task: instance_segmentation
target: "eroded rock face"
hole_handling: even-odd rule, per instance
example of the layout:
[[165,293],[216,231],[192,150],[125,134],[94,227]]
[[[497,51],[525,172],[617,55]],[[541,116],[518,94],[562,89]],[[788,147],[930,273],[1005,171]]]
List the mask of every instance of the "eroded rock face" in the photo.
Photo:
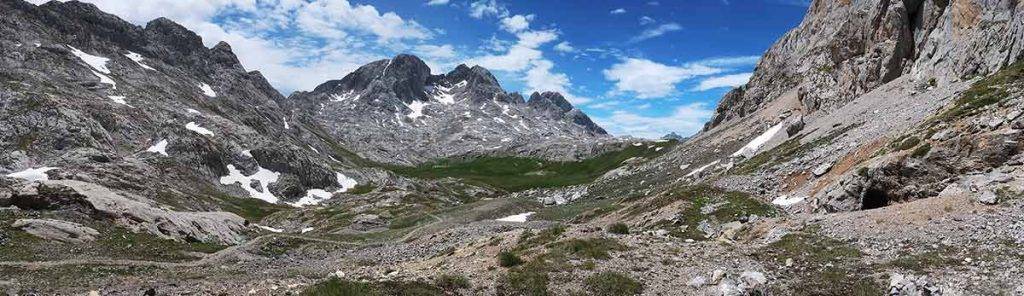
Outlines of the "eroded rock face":
[[759,109],[766,103],[777,99],[788,92],[795,91],[806,112],[834,109],[875,88],[898,77],[910,74],[916,80],[940,85],[995,71],[1015,61],[1024,52],[1024,15],[1015,1],[937,0],[886,0],[860,1],[814,1],[800,26],[789,32],[766,53],[748,84],[727,94],[706,126],[706,130],[745,116]]
[[17,228],[35,236],[47,240],[53,240],[68,243],[78,243],[94,241],[99,234],[95,229],[71,222],[51,219],[19,219],[12,224],[11,227]]
[[[67,209],[80,211],[97,219],[112,221],[121,226],[137,231],[177,240],[199,241],[224,244],[237,244],[245,241],[248,222],[236,214],[225,212],[187,212],[166,210],[112,191],[100,185],[85,182],[69,180],[49,180],[31,183],[19,192],[15,193],[12,204],[23,209]],[[65,224],[28,221],[25,225],[36,225],[40,232],[50,237],[60,237],[59,232],[66,230],[74,230],[86,234],[95,232]]]

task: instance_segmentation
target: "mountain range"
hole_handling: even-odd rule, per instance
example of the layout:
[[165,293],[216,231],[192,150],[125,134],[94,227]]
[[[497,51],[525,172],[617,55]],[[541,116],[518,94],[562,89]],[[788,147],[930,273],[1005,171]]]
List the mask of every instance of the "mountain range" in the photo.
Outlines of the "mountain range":
[[1023,292],[1024,181],[1024,13],[1019,2],[1008,0],[813,0],[803,21],[764,53],[749,83],[726,93],[702,131],[688,138],[673,134],[656,141],[610,135],[560,93],[508,93],[484,67],[463,65],[438,75],[416,56],[404,54],[366,64],[341,78],[285,97],[258,72],[245,70],[227,42],[208,48],[197,34],[164,17],[139,27],[86,3],[71,1],[36,5],[20,0],[0,0],[0,225],[0,291],[13,295],[578,295],[1005,295]]

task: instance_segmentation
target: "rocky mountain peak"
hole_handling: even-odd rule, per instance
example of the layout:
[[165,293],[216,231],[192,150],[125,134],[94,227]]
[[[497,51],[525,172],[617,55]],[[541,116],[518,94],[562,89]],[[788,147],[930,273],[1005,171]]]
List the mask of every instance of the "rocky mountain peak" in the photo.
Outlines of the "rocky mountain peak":
[[171,47],[175,50],[182,52],[192,52],[199,48],[204,48],[202,38],[193,32],[181,25],[167,18],[161,17],[147,23],[145,30],[146,34],[159,41],[163,44]]
[[557,112],[557,113],[562,114],[568,112],[574,108],[571,103],[566,100],[563,95],[557,92],[542,92],[544,93],[534,92],[530,97],[529,101],[527,102],[528,106],[536,110]]

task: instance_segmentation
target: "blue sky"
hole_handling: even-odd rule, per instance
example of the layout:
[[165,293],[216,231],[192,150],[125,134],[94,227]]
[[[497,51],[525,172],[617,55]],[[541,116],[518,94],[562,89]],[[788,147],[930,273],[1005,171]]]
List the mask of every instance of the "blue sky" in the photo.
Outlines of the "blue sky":
[[259,70],[283,93],[310,89],[326,80],[340,78],[361,65],[401,53],[413,53],[424,59],[436,73],[444,73],[461,63],[489,67],[506,89],[526,93],[550,90],[561,92],[613,134],[655,138],[670,132],[688,135],[698,131],[711,114],[719,98],[732,87],[746,82],[759,56],[785,32],[800,22],[810,0],[692,0],[624,1],[395,0],[85,0],[141,26],[155,17],[166,16],[199,33],[209,47],[222,40],[230,43],[247,70]]

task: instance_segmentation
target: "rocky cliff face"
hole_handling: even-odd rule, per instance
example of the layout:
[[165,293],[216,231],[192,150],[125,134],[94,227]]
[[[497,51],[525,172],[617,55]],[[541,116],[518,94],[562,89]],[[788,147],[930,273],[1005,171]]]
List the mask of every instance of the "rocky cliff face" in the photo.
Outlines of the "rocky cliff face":
[[1018,59],[1024,49],[1024,16],[1018,1],[926,0],[846,0],[842,1],[814,1],[802,23],[784,36],[765,54],[748,84],[729,93],[722,100],[706,130],[746,116],[772,101],[787,97],[797,97],[804,113],[833,110],[887,82],[906,75],[920,85],[947,84],[994,72]]
[[304,123],[324,126],[330,136],[362,156],[384,163],[415,164],[434,159],[473,155],[525,155],[551,159],[567,160],[592,155],[605,149],[599,144],[616,141],[586,115],[567,101],[561,94],[550,92],[532,94],[528,102],[519,94],[504,91],[490,72],[482,67],[460,65],[448,74],[432,75],[423,61],[412,55],[400,55],[389,60],[382,60],[365,65],[340,80],[326,82],[310,92],[299,92],[280,102]]

